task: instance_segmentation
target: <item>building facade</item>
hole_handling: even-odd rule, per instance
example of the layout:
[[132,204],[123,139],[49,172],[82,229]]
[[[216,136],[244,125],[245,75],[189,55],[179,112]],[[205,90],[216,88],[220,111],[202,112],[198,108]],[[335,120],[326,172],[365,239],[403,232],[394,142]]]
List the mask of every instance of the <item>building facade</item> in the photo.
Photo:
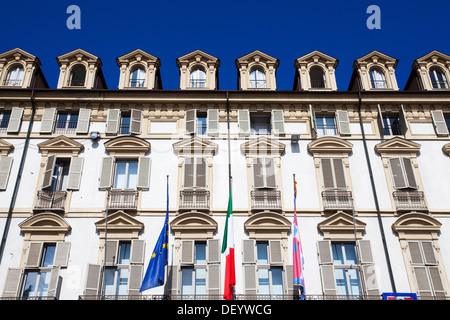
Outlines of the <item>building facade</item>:
[[[399,90],[395,74],[397,59],[376,51],[355,60],[348,90],[338,91],[335,76],[338,60],[317,50],[296,60],[293,91],[277,91],[276,76],[279,60],[257,50],[236,59],[238,90],[220,90],[218,78],[219,59],[199,50],[178,58],[180,90],[163,90],[160,70],[161,60],[139,49],[118,58],[118,89],[108,89],[101,68],[101,59],[81,49],[57,57],[60,73],[57,88],[49,88],[36,57],[18,48],[0,54],[0,228],[3,232],[0,261],[0,288],[3,299],[165,299],[220,299],[223,293],[225,262],[221,249],[229,192],[229,161],[231,166],[236,266],[236,299],[293,299],[292,266],[294,202],[293,187],[294,175],[298,188],[296,207],[304,258],[304,277],[308,299],[380,299],[383,292],[415,293],[422,299],[446,299],[450,294],[450,247],[444,245],[450,241],[450,90],[450,56],[436,51],[414,60],[405,89]],[[166,215],[166,182],[169,186],[169,256],[166,285],[139,293],[141,282]]]

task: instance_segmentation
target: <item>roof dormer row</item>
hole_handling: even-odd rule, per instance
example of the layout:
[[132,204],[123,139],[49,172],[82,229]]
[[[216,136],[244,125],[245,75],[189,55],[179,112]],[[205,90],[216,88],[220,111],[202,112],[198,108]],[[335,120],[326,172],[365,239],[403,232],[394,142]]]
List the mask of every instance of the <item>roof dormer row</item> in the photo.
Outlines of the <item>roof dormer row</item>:
[[[354,61],[352,77],[347,91],[368,91],[399,90],[395,74],[394,73],[399,60],[377,51],[372,51]],[[108,89],[102,70],[102,63],[101,59],[81,49],[78,49],[55,58],[61,68],[57,85],[58,89],[72,88],[89,89]],[[335,72],[339,62],[337,59],[318,51],[314,51],[295,60],[294,91],[337,91]],[[142,50],[138,49],[115,59],[120,70],[118,89],[162,89],[160,69],[161,64],[160,59]],[[40,68],[41,63],[38,58],[18,48],[17,48],[0,54],[0,87],[45,88],[49,87]],[[220,65],[219,59],[200,50],[196,50],[175,60],[179,69],[179,89],[218,90],[218,69]],[[260,51],[256,50],[235,60],[235,65],[238,71],[238,90],[277,90],[276,74],[279,64],[279,60]],[[450,72],[450,56],[435,50],[413,61],[411,73],[403,90],[449,90]]]

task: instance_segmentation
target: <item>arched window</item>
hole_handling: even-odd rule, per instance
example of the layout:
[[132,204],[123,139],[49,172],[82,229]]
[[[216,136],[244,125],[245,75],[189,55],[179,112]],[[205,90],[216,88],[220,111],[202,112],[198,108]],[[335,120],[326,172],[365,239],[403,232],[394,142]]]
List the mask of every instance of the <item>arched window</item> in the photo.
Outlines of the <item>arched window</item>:
[[386,87],[386,82],[385,77],[383,71],[377,68],[370,70],[370,75],[371,87],[377,89],[385,89]]
[[266,86],[265,74],[263,70],[259,68],[256,68],[252,70],[250,74],[250,87],[253,88],[265,88]]
[[84,86],[85,82],[86,71],[85,67],[81,65],[78,65],[74,67],[71,72],[69,84],[71,86]]
[[442,71],[438,68],[431,68],[429,73],[430,75],[431,80],[433,88],[438,89],[447,88],[447,82],[445,77]]
[[326,88],[325,75],[323,71],[322,68],[318,67],[312,67],[310,70],[310,74],[311,88]]
[[129,86],[132,87],[144,87],[145,79],[146,72],[145,71],[141,66],[137,66],[139,67],[134,68],[132,72],[131,71]]
[[24,71],[23,67],[19,65],[16,65],[11,67],[7,76],[5,83],[6,86],[21,86],[23,81]]
[[197,88],[201,88],[205,87],[206,83],[206,75],[205,71],[201,68],[195,68],[191,73],[191,87]]

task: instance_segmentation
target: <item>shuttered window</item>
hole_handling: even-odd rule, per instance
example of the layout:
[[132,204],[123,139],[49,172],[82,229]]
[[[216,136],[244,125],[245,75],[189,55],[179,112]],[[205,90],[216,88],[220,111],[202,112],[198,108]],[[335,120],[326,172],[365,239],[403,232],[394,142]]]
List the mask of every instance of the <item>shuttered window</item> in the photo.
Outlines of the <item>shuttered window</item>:
[[56,155],[51,155],[47,157],[41,189],[54,190],[79,190],[81,181],[82,169],[83,169],[84,159],[79,157],[72,157],[69,159],[61,158],[57,158]]
[[6,190],[11,170],[13,161],[13,158],[11,157],[0,156],[0,190]]
[[271,118],[271,122],[272,130],[274,134],[283,135],[285,134],[284,115],[284,111],[282,110],[272,110]]
[[107,116],[106,131],[107,134],[117,134],[119,129],[120,121],[120,110],[116,109],[109,109],[108,112]]
[[238,120],[239,132],[239,136],[249,136],[251,127],[250,126],[250,115],[248,110],[238,110]]
[[141,110],[131,109],[130,129],[129,133],[139,135],[142,131],[142,127],[143,113]]
[[13,108],[11,112],[11,113],[7,127],[7,133],[15,133],[19,132],[21,126],[23,113],[24,108]]
[[348,112],[344,110],[339,110],[337,111],[336,112],[336,119],[338,130],[340,135],[351,135],[350,128],[350,124],[348,114]]
[[393,158],[389,159],[389,163],[392,177],[395,190],[396,189],[404,189],[408,188],[417,189],[418,187],[415,177],[414,170],[414,166],[411,159],[407,158],[399,157],[401,158]]
[[207,135],[210,136],[218,136],[219,132],[219,110],[215,109],[209,109],[207,112]]
[[132,160],[122,161],[118,161],[113,157],[106,157],[102,159],[102,166],[99,179],[99,189],[105,189],[113,187],[119,189],[133,189],[137,188],[142,189],[148,189],[150,182],[151,159],[147,157],[139,157],[138,161]]
[[185,113],[185,133],[188,134],[193,134],[196,132],[197,126],[197,111],[194,109],[190,109],[192,110],[186,110]]
[[435,129],[436,135],[439,136],[447,136],[449,135],[449,131],[447,125],[443,112],[440,110],[432,110],[434,111],[430,111]]
[[336,158],[328,159],[330,158],[321,159],[321,164],[323,181],[323,185],[325,190],[332,189],[347,189],[343,161],[342,159]]
[[270,158],[253,158],[253,188],[276,188],[275,167],[275,163],[274,159]]
[[86,108],[83,108],[79,110],[78,120],[76,128],[76,133],[81,133],[79,134],[85,133],[89,133],[90,120],[91,110]]
[[40,132],[43,133],[52,133],[53,131],[54,126],[56,117],[56,109],[54,108],[46,108],[48,109],[44,109],[41,125]]
[[206,188],[207,184],[206,177],[207,179],[206,172],[206,159],[199,157],[191,157],[185,158],[184,165],[184,185],[183,183],[184,188]]

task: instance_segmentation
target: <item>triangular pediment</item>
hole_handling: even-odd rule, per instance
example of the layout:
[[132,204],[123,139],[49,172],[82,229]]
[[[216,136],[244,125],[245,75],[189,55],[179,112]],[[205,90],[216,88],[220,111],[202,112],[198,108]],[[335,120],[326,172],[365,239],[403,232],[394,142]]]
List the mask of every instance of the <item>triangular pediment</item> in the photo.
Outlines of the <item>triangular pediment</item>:
[[308,144],[307,148],[309,152],[313,154],[322,153],[332,153],[349,154],[352,150],[353,144],[347,141],[337,137],[328,136],[324,136],[315,140]]
[[194,238],[198,237],[203,238],[210,238],[214,235],[212,234],[217,230],[218,224],[213,218],[206,214],[201,212],[192,211],[181,214],[174,219],[170,223],[170,227],[176,238]]
[[438,62],[438,61],[443,63],[446,64],[450,63],[450,56],[440,52],[436,50],[434,50],[429,53],[421,57],[417,58],[415,62],[421,63],[424,62],[434,62],[434,63]]
[[9,143],[2,139],[0,139],[0,155],[4,156],[8,155],[9,152],[14,149],[14,146],[10,143]]
[[279,61],[278,59],[273,57],[258,50],[249,53],[241,57],[236,59],[236,65],[241,64],[247,63],[255,61],[255,62],[272,63],[276,65],[275,67],[278,67]]
[[116,57],[116,61],[119,67],[120,67],[122,63],[128,63],[132,61],[137,61],[156,62],[159,66],[160,62],[160,59],[140,49],[137,49],[133,51],[121,56],[117,58]]
[[86,61],[90,62],[99,63],[100,67],[102,65],[101,60],[100,58],[96,56],[81,49],[77,49],[57,57],[56,59],[59,65],[61,66],[61,62],[64,61],[71,61],[75,60],[80,61]]
[[23,60],[27,61],[28,60],[35,61],[40,66],[41,64],[38,58],[35,56],[19,48],[17,48],[4,52],[0,54],[0,61],[4,60],[8,61],[9,60]]
[[281,155],[285,150],[286,145],[270,138],[266,136],[260,136],[255,139],[250,140],[242,144],[241,145],[241,151],[248,155],[248,154],[255,155],[260,154],[277,155]]
[[107,152],[112,155],[119,153],[133,153],[143,155],[150,151],[151,147],[150,143],[143,139],[137,137],[131,136],[121,136],[108,140],[104,145]]
[[216,64],[216,67],[218,67],[220,62],[221,61],[217,58],[200,50],[196,50],[194,51],[189,53],[178,58],[177,57],[177,62],[178,66],[181,62],[188,62],[186,63],[193,62],[197,62],[204,61],[208,63],[209,64]]
[[398,59],[394,58],[390,56],[375,50],[355,60],[354,64],[354,68],[357,68],[360,64],[372,62],[374,63],[385,64],[391,64],[394,68],[396,67],[398,63]]
[[318,224],[318,229],[324,234],[324,238],[329,239],[355,239],[355,228],[356,230],[356,237],[360,239],[362,238],[362,234],[365,229],[366,223],[363,222],[355,218],[355,226],[354,228],[353,218],[352,216],[342,211],[338,211],[338,212],[331,216],[326,219]]
[[38,144],[39,148],[43,154],[49,153],[71,153],[77,155],[80,151],[84,149],[84,146],[80,143],[65,136],[61,135]]
[[119,238],[123,237],[136,238],[139,232],[143,231],[144,224],[138,220],[123,211],[119,211],[108,215],[107,227],[106,224],[106,219],[104,218],[96,222],[95,225],[100,234],[103,235],[107,229],[107,238]]
[[380,154],[393,153],[417,154],[420,150],[421,145],[417,143],[399,137],[396,137],[380,143],[375,146],[375,151]]
[[218,146],[217,144],[206,139],[200,138],[196,136],[186,139],[182,140],[173,144],[173,150],[180,155],[201,154],[210,154],[214,155],[217,150]]
[[326,64],[330,64],[335,68],[337,67],[339,60],[323,53],[319,51],[315,50],[315,51],[309,53],[303,56],[296,59],[296,63],[300,64],[307,63],[318,63],[320,62]]

